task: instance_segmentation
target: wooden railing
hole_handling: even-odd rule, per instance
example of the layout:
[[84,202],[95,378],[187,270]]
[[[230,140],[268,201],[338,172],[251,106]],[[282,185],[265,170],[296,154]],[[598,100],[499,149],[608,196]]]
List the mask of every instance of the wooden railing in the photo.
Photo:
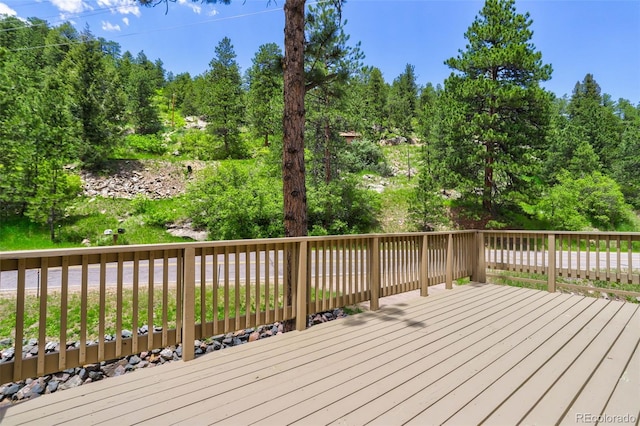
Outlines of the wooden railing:
[[[0,252],[0,292],[15,303],[14,331],[12,338],[16,355],[12,361],[0,363],[0,384],[126,356],[148,350],[180,344],[184,361],[194,358],[194,341],[272,322],[292,320],[298,330],[306,329],[309,314],[369,301],[372,310],[379,307],[379,298],[414,290],[426,297],[429,286],[442,283],[450,289],[454,280],[466,277],[483,283],[487,276],[519,275],[517,279],[545,284],[551,292],[558,286],[581,286],[576,282],[564,282],[572,277],[638,285],[640,234],[596,234],[529,232],[458,231],[454,232],[314,237],[252,240],[14,252]],[[26,357],[21,357],[27,337],[41,343]],[[46,349],[44,342],[61,341],[60,348]],[[618,294],[633,295],[634,291],[614,289]]]
[[640,297],[640,233],[595,233],[573,232],[530,232],[510,231],[490,232],[482,232],[486,249],[485,259],[487,271],[487,276],[534,284],[545,287],[552,292],[559,288],[563,288],[573,291],[610,294],[625,297]]

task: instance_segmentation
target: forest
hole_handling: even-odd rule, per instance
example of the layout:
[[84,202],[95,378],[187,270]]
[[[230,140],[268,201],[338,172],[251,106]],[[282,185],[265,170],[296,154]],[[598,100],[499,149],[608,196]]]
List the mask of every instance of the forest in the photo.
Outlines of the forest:
[[[517,12],[513,0],[488,0],[465,34],[468,46],[445,60],[452,73],[443,83],[418,85],[413,64],[391,81],[386,81],[379,68],[365,64],[366,54],[348,35],[348,26],[333,3],[309,5],[305,17],[305,163],[309,235],[465,228],[595,230],[639,231],[640,189],[640,106],[627,99],[612,100],[591,74],[577,77],[569,96],[558,97],[542,88],[541,83],[552,78],[553,70],[532,43],[531,17]],[[164,231],[171,224],[184,223],[207,232],[209,240],[283,236],[283,53],[276,42],[260,45],[248,70],[240,70],[232,42],[227,36],[216,44],[208,70],[200,75],[176,74],[164,69],[162,59],[149,59],[144,52],[123,52],[118,43],[94,36],[88,27],[79,32],[70,22],[54,27],[37,17],[25,20],[0,15],[0,250],[113,243],[102,234],[105,227],[128,229],[118,243],[172,242]],[[195,160],[207,166],[198,171],[185,170],[186,190],[180,195],[155,200],[143,194],[126,200],[84,194],[81,173],[110,174],[117,161],[169,161],[182,165]],[[401,216],[394,229],[386,225],[393,214]],[[346,142],[345,131],[356,137]],[[24,245],[31,238],[36,246]]]

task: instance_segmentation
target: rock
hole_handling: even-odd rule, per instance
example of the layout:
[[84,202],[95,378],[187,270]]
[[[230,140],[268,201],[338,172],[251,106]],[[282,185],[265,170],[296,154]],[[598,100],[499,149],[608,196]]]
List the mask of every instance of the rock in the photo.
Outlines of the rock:
[[57,381],[52,381],[54,380],[47,382],[47,386],[45,392],[46,393],[51,393],[56,392],[59,386],[59,382]]
[[258,340],[260,338],[260,334],[258,332],[254,332],[249,335],[248,341],[251,342]]
[[96,363],[92,364],[88,364],[83,366],[87,371],[91,372],[100,371],[100,364]]
[[122,338],[131,338],[133,334],[130,330],[122,330],[121,334]]
[[163,349],[160,353],[160,357],[166,360],[169,360],[173,358],[173,351],[170,349]]
[[6,385],[2,391],[2,395],[7,396],[5,397],[10,397],[17,393],[20,389],[20,385],[13,383],[13,384]]
[[77,387],[81,385],[82,385],[83,381],[80,377],[76,375],[69,378],[66,382],[62,383],[58,386],[58,390],[63,390]]
[[83,368],[76,374],[84,381],[89,377],[89,371]]
[[95,382],[101,380],[103,377],[104,379],[104,374],[102,372],[98,371],[93,371],[89,372],[89,379]]
[[12,347],[5,349],[1,354],[1,359],[3,362],[8,361],[9,361],[14,358],[15,353],[15,349]]
[[141,358],[140,357],[136,355],[131,355],[129,359],[129,364],[132,365],[136,365],[140,363],[141,362]]

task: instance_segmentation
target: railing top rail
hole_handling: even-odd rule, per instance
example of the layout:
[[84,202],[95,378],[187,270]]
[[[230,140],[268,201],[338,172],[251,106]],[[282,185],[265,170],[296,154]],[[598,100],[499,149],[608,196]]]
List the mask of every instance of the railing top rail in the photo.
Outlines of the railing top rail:
[[12,251],[0,251],[0,260],[7,259],[17,259],[41,257],[54,257],[80,255],[86,255],[158,251],[179,250],[189,247],[199,248],[247,246],[268,245],[306,241],[331,241],[364,239],[398,237],[412,237],[426,235],[439,235],[475,233],[475,230],[464,230],[460,231],[424,232],[407,233],[373,234],[335,235],[261,239],[226,240],[195,242],[152,244],[138,245],[124,245],[93,247],[87,247],[56,249]]
[[640,237],[640,232],[618,232],[596,231],[569,231],[547,230],[478,230],[474,232],[501,234],[539,234],[544,235],[548,234],[563,235],[567,235],[600,236],[625,236]]

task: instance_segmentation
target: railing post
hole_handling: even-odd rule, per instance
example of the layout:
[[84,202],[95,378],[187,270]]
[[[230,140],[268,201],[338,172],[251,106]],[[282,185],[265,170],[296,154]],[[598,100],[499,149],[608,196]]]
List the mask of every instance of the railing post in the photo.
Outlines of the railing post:
[[420,275],[420,284],[421,288],[420,295],[424,297],[428,296],[429,273],[428,260],[428,238],[427,234],[424,234],[422,239],[421,252]]
[[556,263],[555,234],[548,234],[548,250],[547,263],[548,285],[548,291],[552,293],[556,291]]
[[183,287],[184,292],[183,301],[183,319],[182,324],[183,328],[182,337],[182,358],[184,362],[195,359],[195,350],[194,346],[195,342],[195,250],[192,246],[184,249],[183,263],[184,261],[183,274],[184,272]]
[[473,272],[472,281],[480,283],[486,283],[486,264],[485,253],[484,234],[483,232],[477,231],[475,234],[475,251],[474,268]]
[[297,268],[298,266],[297,275],[297,289],[296,312],[296,329],[300,331],[307,328],[307,311],[308,295],[307,268],[308,246],[308,240],[303,240],[298,244]]
[[379,237],[375,236],[371,241],[370,260],[369,283],[370,281],[370,310],[374,311],[379,309],[380,281],[380,265],[379,258],[380,260],[379,245]]
[[453,234],[449,232],[448,237],[447,251],[446,264],[446,276],[445,289],[452,289],[453,273]]

